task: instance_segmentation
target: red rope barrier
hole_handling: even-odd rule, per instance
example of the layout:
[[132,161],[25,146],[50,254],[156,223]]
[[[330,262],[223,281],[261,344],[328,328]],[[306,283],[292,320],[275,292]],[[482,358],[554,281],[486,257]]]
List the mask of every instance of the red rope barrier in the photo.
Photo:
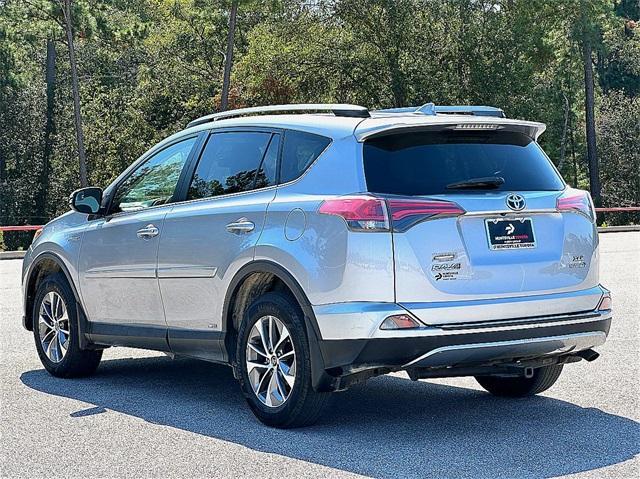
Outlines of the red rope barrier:
[[640,211],[640,207],[613,207],[609,208],[595,208],[596,212],[625,212]]
[[[32,231],[37,230],[43,227],[42,225],[23,225],[21,226],[0,226],[0,231]],[[611,207],[609,208],[595,208],[596,212],[604,212],[602,213],[611,212],[633,212],[640,211],[640,207]]]
[[0,226],[0,231],[29,231],[41,229],[44,226],[38,225],[24,225],[22,226]]

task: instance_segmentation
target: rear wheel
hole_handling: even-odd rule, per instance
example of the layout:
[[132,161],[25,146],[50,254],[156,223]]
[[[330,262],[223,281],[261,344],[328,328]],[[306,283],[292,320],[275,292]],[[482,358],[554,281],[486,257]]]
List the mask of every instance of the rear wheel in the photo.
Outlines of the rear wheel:
[[78,377],[90,375],[97,369],[102,355],[102,350],[82,350],[79,346],[79,337],[77,315],[77,304],[74,296],[65,278],[59,274],[54,274],[44,279],[37,289],[32,314],[32,321],[34,337],[38,354],[43,365],[48,372],[57,377]]
[[532,378],[520,377],[476,376],[476,379],[483,388],[492,394],[497,396],[514,397],[521,397],[533,395],[540,393],[550,388],[557,380],[562,372],[563,365],[555,365],[547,366],[535,369]]
[[297,304],[290,296],[281,293],[271,292],[260,297],[249,307],[239,330],[236,357],[239,381],[244,395],[253,412],[261,422],[269,426],[283,428],[301,427],[315,423],[324,411],[330,397],[330,393],[318,392],[313,389],[311,382],[311,363],[308,340],[302,312]]

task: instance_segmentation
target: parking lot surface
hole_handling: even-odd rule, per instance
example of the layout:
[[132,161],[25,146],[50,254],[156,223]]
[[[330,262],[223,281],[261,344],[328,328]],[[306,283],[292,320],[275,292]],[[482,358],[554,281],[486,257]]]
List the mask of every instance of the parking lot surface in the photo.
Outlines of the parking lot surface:
[[158,353],[122,348],[108,349],[95,377],[72,380],[55,379],[44,371],[36,355],[32,335],[21,327],[20,260],[0,260],[0,476],[7,477],[253,477],[257,478],[348,477],[358,475],[390,478],[411,477],[492,478],[539,477],[640,477],[640,332],[640,233],[601,234],[601,282],[613,292],[615,316],[608,342],[598,349],[602,356],[593,363],[582,362],[567,366],[555,386],[538,397],[517,400],[495,398],[482,391],[472,378],[412,382],[403,374],[384,376],[337,395],[332,407],[318,425],[304,429],[284,431],[266,428],[256,421],[246,405],[228,367],[185,359],[170,359]]

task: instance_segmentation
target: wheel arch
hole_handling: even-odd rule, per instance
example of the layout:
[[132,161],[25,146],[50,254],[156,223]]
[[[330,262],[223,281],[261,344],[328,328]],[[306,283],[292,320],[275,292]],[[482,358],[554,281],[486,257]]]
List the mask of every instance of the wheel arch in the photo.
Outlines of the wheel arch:
[[225,334],[225,347],[230,363],[235,364],[235,351],[238,327],[244,313],[253,300],[268,291],[281,291],[289,293],[302,309],[311,355],[312,384],[315,390],[324,390],[324,384],[330,380],[324,369],[324,362],[318,343],[321,337],[313,309],[303,289],[293,275],[279,264],[266,260],[258,260],[247,264],[238,271],[230,282],[224,302],[222,315]]
[[79,295],[76,286],[68,269],[61,257],[52,252],[44,252],[37,256],[31,265],[25,277],[24,288],[24,312],[23,325],[29,332],[33,330],[32,314],[36,291],[43,280],[48,276],[55,274],[62,274],[69,286],[74,296],[76,302],[78,318],[80,341],[80,346],[84,349],[89,345],[85,335],[87,328],[87,322]]

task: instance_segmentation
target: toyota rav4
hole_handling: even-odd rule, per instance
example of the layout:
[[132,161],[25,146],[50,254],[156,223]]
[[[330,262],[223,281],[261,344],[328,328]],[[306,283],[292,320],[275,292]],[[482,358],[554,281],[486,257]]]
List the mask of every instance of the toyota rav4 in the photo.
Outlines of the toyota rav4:
[[356,105],[286,105],[243,109],[205,116],[153,147],[105,189],[84,187],[70,196],[71,211],[50,222],[39,233],[25,256],[23,270],[24,326],[34,334],[37,351],[46,370],[58,377],[89,375],[97,369],[104,349],[111,346],[137,347],[231,365],[249,406],[263,423],[278,427],[303,426],[317,420],[332,394],[370,377],[405,370],[411,380],[472,375],[491,394],[514,397],[540,393],[554,384],[566,364],[599,356],[592,348],[604,343],[611,323],[611,297],[598,280],[598,241],[594,209],[588,193],[568,187],[536,141],[546,127],[540,123],[508,119],[499,108],[434,106],[372,111]]

